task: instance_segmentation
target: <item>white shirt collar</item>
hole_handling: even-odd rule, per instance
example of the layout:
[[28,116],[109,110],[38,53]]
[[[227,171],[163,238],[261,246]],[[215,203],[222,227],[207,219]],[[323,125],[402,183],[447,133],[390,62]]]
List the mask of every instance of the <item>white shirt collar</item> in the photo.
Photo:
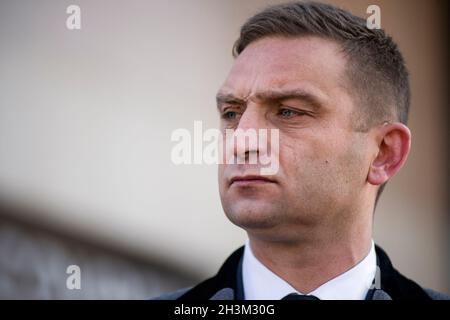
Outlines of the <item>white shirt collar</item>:
[[[322,300],[364,300],[371,286],[376,273],[376,256],[374,242],[372,241],[371,249],[366,257],[351,269],[325,283],[310,293]],[[244,292],[246,300],[279,300],[289,294],[295,292],[302,294],[295,289],[288,283],[266,267],[255,257],[247,240],[244,251],[242,270]]]

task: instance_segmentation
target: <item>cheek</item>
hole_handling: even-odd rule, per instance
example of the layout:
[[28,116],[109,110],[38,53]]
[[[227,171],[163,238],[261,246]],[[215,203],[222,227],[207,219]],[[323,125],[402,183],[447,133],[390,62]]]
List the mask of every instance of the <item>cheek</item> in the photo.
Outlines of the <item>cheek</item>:
[[294,192],[312,193],[337,192],[345,187],[352,180],[359,178],[361,163],[361,150],[347,139],[338,140],[334,137],[340,136],[336,132],[336,135],[330,134],[319,139],[318,137],[298,137],[294,139],[284,139],[280,149],[280,167],[284,176],[284,180],[290,185]]
[[333,151],[332,143],[327,142],[325,143],[321,140],[312,138],[300,137],[294,138],[284,139],[281,145],[280,152],[280,166],[285,171],[284,174],[290,176],[297,173],[300,174],[309,175],[326,170],[335,155]]

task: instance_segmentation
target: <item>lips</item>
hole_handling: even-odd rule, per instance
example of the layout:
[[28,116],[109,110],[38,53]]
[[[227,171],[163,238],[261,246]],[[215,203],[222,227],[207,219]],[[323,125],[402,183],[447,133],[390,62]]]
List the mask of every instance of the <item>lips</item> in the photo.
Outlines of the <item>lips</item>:
[[230,179],[230,187],[231,185],[242,186],[249,186],[263,184],[271,183],[275,183],[275,181],[274,180],[264,176],[254,175],[249,175],[245,176],[237,176]]

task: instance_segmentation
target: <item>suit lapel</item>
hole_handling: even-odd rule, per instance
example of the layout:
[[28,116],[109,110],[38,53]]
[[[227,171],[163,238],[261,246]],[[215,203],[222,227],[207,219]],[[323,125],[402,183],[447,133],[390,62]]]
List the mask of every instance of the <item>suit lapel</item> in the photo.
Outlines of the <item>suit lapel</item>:
[[368,300],[392,300],[391,296],[384,291],[380,289],[374,289],[373,292],[372,292],[367,295],[370,295],[370,299],[365,299]]
[[[393,266],[389,258],[382,248],[376,245],[375,250],[376,249],[378,270],[380,279],[380,288],[373,289],[368,295],[368,300],[430,300],[430,298],[424,290],[416,283],[399,273]],[[386,299],[388,297],[391,299]]]

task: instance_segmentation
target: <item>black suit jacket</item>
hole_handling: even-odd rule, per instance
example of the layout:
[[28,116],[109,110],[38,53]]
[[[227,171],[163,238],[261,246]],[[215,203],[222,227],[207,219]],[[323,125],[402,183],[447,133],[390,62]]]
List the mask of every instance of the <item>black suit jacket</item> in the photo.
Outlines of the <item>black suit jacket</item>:
[[[215,276],[206,280],[191,288],[186,288],[161,296],[156,299],[169,300],[194,301],[203,300],[243,300],[244,298],[242,275],[242,262],[244,247],[240,247],[225,262]],[[365,300],[448,300],[450,297],[444,294],[428,289],[423,288],[413,281],[400,274],[393,266],[387,254],[378,246],[375,246],[378,267],[377,274],[378,279],[374,282],[374,288],[370,289]]]

